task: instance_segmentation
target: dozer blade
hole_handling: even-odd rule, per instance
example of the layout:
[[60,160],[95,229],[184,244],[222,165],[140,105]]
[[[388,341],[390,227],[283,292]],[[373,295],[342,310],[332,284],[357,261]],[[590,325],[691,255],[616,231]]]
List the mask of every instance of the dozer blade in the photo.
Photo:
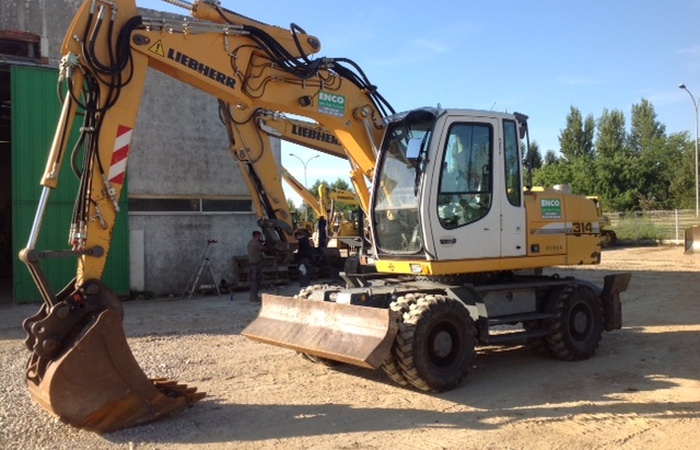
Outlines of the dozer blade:
[[294,298],[264,294],[262,300],[262,308],[257,318],[243,330],[242,334],[250,339],[295,350],[303,353],[363,367],[377,369],[388,358],[398,329],[398,319],[392,310]]
[[68,424],[100,433],[109,432],[151,421],[193,404],[205,396],[192,388],[163,379],[148,379],[136,361],[129,347],[123,330],[121,316],[118,311],[109,309],[101,312],[91,321],[66,349],[50,360],[39,364],[45,366],[42,377],[36,374],[37,357],[33,355],[27,372],[29,389],[34,399],[46,409]]

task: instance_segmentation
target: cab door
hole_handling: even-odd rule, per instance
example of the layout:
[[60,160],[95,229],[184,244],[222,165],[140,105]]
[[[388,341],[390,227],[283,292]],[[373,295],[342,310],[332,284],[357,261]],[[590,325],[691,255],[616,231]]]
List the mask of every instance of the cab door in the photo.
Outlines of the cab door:
[[500,122],[493,117],[466,115],[446,117],[443,127],[444,131],[437,142],[429,192],[427,215],[430,223],[436,260],[491,258],[500,256],[500,196],[494,195],[494,175],[500,172],[497,167],[499,160],[494,157],[499,146]]
[[[437,260],[481,259],[525,255],[525,214],[523,206],[517,128],[515,122],[491,116],[465,115],[447,117],[436,149],[427,201],[429,222],[434,255]],[[510,137],[506,138],[503,132],[511,132]]]

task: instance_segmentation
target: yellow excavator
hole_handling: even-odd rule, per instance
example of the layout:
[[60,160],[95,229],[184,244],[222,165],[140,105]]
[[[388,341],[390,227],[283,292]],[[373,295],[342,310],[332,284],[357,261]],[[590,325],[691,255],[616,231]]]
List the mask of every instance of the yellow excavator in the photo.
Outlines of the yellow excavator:
[[317,197],[307,189],[288,171],[283,167],[281,170],[283,179],[303,200],[313,211],[317,217],[326,216],[331,226],[329,232],[336,237],[356,237],[360,235],[360,227],[359,220],[348,220],[337,210],[336,205],[346,205],[355,207],[359,207],[360,203],[357,197],[354,193],[344,190],[335,190],[329,191],[324,184],[319,185]]
[[[85,1],[77,12],[63,42],[60,78],[67,92],[42,180],[41,196],[26,248],[20,252],[44,299],[39,312],[24,321],[30,357],[26,372],[28,389],[38,403],[67,423],[101,433],[151,421],[197,402],[204,394],[173,381],[147,378],[132,356],[124,334],[120,301],[101,280],[109,249],[146,73],[151,67],[218,98],[238,124],[253,118],[258,107],[310,118],[336,137],[361,178],[372,181],[367,207],[377,273],[346,276],[346,288],[318,286],[298,298],[265,295],[259,317],[243,331],[248,338],[294,349],[307,355],[373,368],[381,367],[396,382],[429,392],[455,388],[471,371],[476,345],[527,342],[563,360],[586,360],[597,351],[603,332],[622,327],[620,293],[627,289],[631,274],[609,274],[600,286],[577,278],[538,275],[539,269],[563,265],[598,264],[601,256],[599,219],[592,201],[552,190],[531,191],[523,183],[521,160],[528,134],[525,114],[425,107],[396,114],[355,62],[344,58],[310,58],[320,50],[320,41],[294,24],[289,30],[262,23],[225,9],[216,0],[168,0],[188,9],[197,20],[185,22],[139,16],[134,0]],[[49,196],[57,186],[72,122],[82,117],[80,185],[66,250],[36,249]],[[40,266],[43,257],[69,256],[77,258],[77,276],[58,292],[51,287]],[[245,161],[250,143],[239,138],[231,150]]]

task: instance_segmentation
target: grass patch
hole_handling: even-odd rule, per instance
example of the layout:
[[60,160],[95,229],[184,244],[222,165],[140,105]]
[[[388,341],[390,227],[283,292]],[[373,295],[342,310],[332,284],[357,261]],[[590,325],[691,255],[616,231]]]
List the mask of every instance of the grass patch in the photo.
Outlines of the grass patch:
[[649,219],[642,218],[621,219],[614,229],[618,239],[623,240],[650,240],[659,241],[663,240],[666,233],[663,228],[654,223]]

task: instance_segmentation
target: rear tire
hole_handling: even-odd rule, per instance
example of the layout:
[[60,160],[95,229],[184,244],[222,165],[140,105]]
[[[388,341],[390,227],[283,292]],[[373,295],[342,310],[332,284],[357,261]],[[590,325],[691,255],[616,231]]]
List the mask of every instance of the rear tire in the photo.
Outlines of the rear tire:
[[475,352],[475,329],[473,321],[466,307],[460,302],[441,295],[428,295],[424,297],[418,297],[415,306],[410,308],[404,315],[404,321],[397,338],[396,353],[403,374],[410,384],[421,390],[438,392],[452,389],[465,379],[473,364]]
[[600,299],[592,289],[584,285],[572,284],[566,287],[557,301],[554,318],[547,321],[547,326],[550,332],[546,339],[552,354],[561,359],[572,361],[585,360],[594,355],[602,338],[603,326],[603,307]]

